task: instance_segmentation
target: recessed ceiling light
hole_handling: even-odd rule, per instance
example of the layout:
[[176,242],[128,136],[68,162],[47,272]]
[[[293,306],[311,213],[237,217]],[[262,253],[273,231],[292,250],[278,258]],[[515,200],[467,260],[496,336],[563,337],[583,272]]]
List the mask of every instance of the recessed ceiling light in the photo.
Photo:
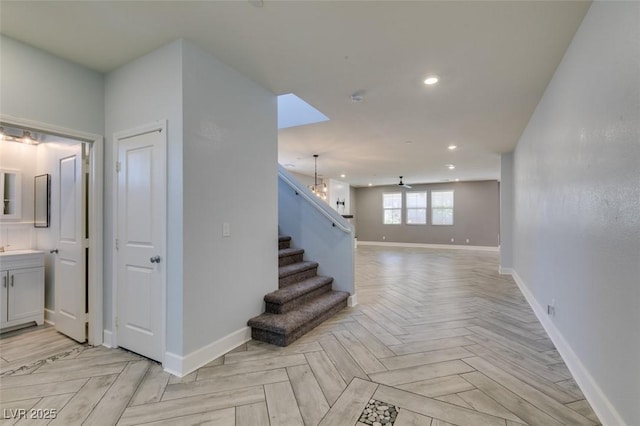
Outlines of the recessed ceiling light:
[[357,103],[362,102],[364,99],[363,93],[361,92],[354,92],[350,97],[351,101]]
[[430,75],[424,80],[424,84],[429,85],[433,85],[439,82],[439,77],[436,75]]
[[372,185],[372,183],[368,183],[368,186],[371,187]]
[[341,174],[341,176],[340,174],[341,178],[345,178],[346,176],[346,174]]
[[450,171],[451,170],[455,169],[455,165],[451,164],[448,164],[447,167]]
[[449,150],[453,150],[457,149],[457,146],[452,144],[453,145],[449,145],[448,148]]
[[456,178],[455,181],[458,182],[461,180],[458,178]]

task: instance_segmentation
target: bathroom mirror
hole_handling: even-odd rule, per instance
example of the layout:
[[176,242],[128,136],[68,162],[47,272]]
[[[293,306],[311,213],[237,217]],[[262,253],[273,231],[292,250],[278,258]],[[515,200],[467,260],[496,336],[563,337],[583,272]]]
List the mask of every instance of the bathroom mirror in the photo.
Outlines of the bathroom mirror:
[[2,201],[2,205],[0,207],[0,219],[21,219],[21,196],[22,192],[21,187],[21,175],[20,170],[0,169],[0,197]]
[[34,181],[34,227],[39,228],[47,228],[50,224],[50,194],[51,184],[50,186],[51,176],[48,174],[35,176]]

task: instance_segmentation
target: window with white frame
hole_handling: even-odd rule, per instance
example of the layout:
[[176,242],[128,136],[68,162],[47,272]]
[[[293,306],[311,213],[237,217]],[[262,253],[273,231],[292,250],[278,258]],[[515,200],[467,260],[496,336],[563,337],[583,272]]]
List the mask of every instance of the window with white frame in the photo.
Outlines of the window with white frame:
[[383,224],[402,224],[401,216],[402,218],[402,193],[398,192],[399,193],[383,193]]
[[406,218],[407,224],[427,224],[427,192],[406,192],[406,212],[407,216]]
[[454,191],[432,191],[431,193],[432,225],[453,225],[454,201]]

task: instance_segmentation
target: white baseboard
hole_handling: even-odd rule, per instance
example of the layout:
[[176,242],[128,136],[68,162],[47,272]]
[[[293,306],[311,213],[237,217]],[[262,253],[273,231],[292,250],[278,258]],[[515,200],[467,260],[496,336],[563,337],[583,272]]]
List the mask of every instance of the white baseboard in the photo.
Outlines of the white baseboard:
[[44,322],[50,325],[55,325],[55,311],[48,309],[45,308],[44,311]]
[[499,266],[499,274],[502,275],[513,275],[514,272],[512,268],[510,268]]
[[576,354],[552,321],[547,315],[547,311],[540,305],[516,271],[511,268],[511,275],[525,297],[540,322],[551,339],[574,378],[596,414],[603,425],[626,425],[623,419],[612,404]]
[[353,307],[357,305],[358,304],[357,300],[357,296],[358,295],[354,294],[350,296],[349,296],[347,300],[347,304],[349,307]]
[[103,330],[103,341],[102,345],[108,348],[112,348],[113,346],[113,335],[111,331],[107,330]]
[[410,243],[388,242],[364,241],[358,241],[358,245],[378,246],[397,247],[422,248],[448,249],[469,250],[473,250],[497,252],[499,251],[499,247],[487,246],[455,245],[443,244],[432,244]]
[[181,356],[170,352],[166,352],[163,366],[164,370],[179,377],[183,377],[201,367],[211,361],[221,356],[240,345],[251,340],[251,328],[244,327],[240,329],[185,356]]

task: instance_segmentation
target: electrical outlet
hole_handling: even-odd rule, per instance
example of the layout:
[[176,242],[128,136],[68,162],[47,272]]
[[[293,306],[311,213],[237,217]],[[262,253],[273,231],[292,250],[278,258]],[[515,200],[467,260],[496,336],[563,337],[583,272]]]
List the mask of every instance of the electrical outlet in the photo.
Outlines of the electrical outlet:
[[455,242],[454,238],[451,238],[451,241],[452,243]]
[[382,236],[382,239],[383,241],[386,240],[386,236]]
[[229,237],[231,232],[230,229],[230,224],[225,222],[222,226],[222,231],[223,237]]
[[467,244],[471,241],[467,238],[466,241]]

